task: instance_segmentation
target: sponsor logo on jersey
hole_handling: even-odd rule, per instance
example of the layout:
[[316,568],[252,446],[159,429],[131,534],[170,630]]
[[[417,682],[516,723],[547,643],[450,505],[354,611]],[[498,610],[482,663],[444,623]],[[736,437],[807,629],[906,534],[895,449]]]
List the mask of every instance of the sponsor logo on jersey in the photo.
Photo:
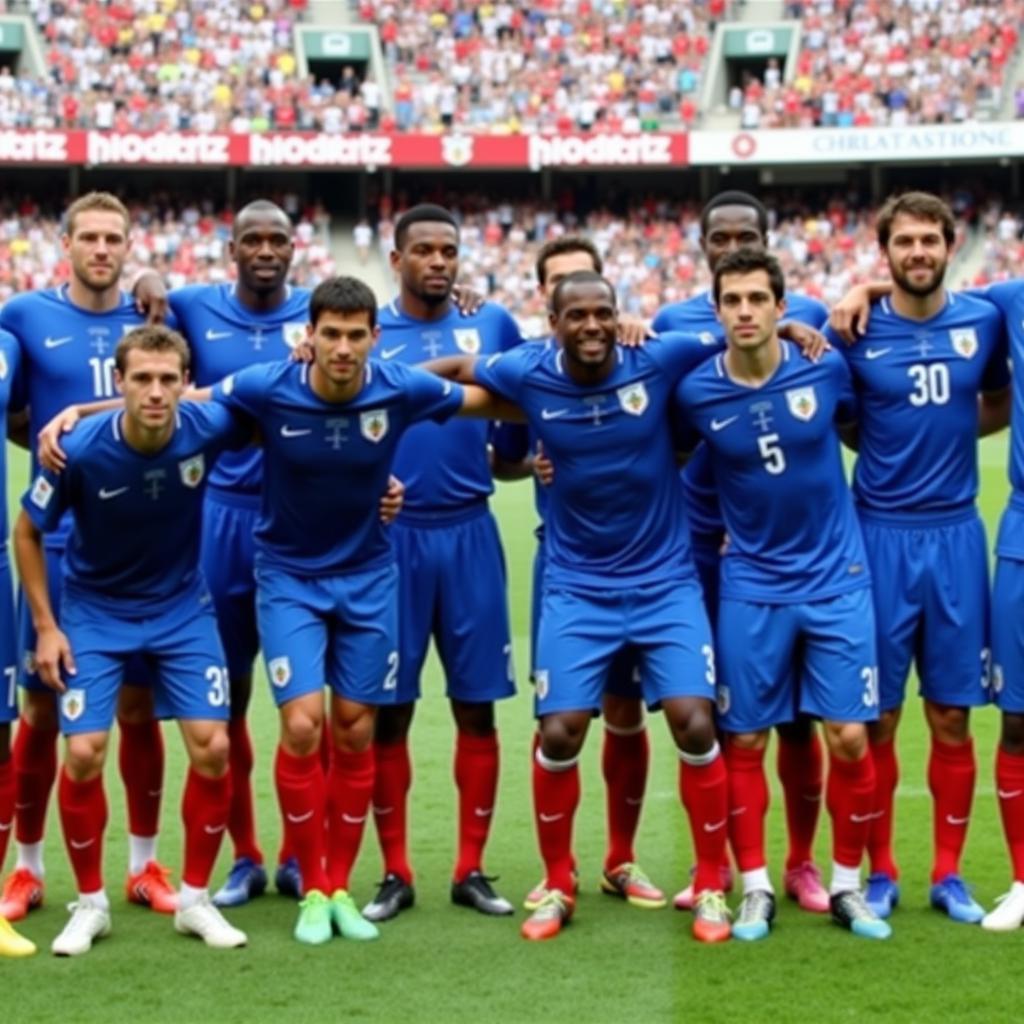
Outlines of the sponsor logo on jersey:
[[306,324],[302,322],[288,322],[283,325],[282,330],[282,336],[284,341],[290,348],[294,349],[306,339],[307,335]]
[[179,470],[182,482],[186,487],[196,488],[203,479],[205,471],[205,462],[203,452],[179,462]]
[[51,483],[42,476],[36,478],[30,492],[30,501],[40,509],[46,509],[53,497],[54,489]]
[[959,328],[950,330],[950,338],[953,349],[962,357],[966,359],[972,358],[978,350],[978,341],[976,332],[974,328]]
[[286,686],[292,677],[292,670],[289,657],[285,656],[272,659],[268,662],[268,670],[273,686],[280,688]]
[[544,700],[548,694],[550,685],[548,670],[540,669],[534,671],[533,676],[537,700]]
[[70,721],[76,721],[84,712],[86,708],[86,695],[83,689],[76,688],[67,690],[61,697],[61,713]]
[[621,407],[627,413],[634,416],[641,416],[649,405],[649,397],[643,382],[638,382],[616,390]]
[[387,435],[389,424],[387,409],[378,409],[360,413],[360,430],[363,437],[373,443],[378,443]]
[[479,353],[481,348],[481,339],[477,328],[464,328],[462,329],[454,329],[453,334],[455,342],[460,351],[470,355],[475,355]]
[[813,386],[787,390],[786,393],[787,404],[792,415],[799,420],[806,422],[813,418],[818,408],[816,394]]

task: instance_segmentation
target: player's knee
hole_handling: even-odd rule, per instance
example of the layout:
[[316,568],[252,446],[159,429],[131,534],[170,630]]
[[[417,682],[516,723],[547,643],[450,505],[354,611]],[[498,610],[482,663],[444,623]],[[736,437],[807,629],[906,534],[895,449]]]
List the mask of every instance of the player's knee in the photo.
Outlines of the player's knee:
[[687,753],[700,754],[708,752],[715,743],[716,737],[711,702],[704,700],[687,699],[664,702],[664,710],[675,741],[679,749]]
[[586,724],[578,720],[576,716],[548,715],[541,720],[539,727],[541,749],[545,757],[557,761],[567,761],[577,756],[581,750],[586,731]]
[[45,731],[57,731],[59,724],[55,695],[51,692],[25,690],[21,713],[22,717],[34,730]]
[[1000,741],[1000,745],[1006,753],[1016,756],[1024,756],[1024,714],[1017,714],[1004,712],[1002,718],[1002,725]]
[[942,705],[926,702],[926,714],[933,737],[940,742],[953,745],[957,745],[965,743],[969,737],[969,708]]
[[152,720],[154,716],[154,703],[152,690],[146,687],[125,685],[121,688],[118,699],[117,717],[119,721],[129,725],[136,725],[143,724]]
[[495,730],[494,707],[492,702],[476,703],[470,703],[452,700],[452,710],[456,725],[459,731],[474,736],[485,737],[491,735]]
[[402,704],[382,707],[378,710],[374,737],[376,741],[384,745],[398,743],[405,739],[410,731],[415,705],[411,702]]
[[870,741],[873,745],[888,743],[894,739],[900,719],[900,709],[894,709],[881,712],[877,721],[869,723],[868,730]]
[[792,722],[779,724],[776,729],[780,741],[795,746],[804,746],[811,742],[814,732],[814,720],[806,715],[800,715]]
[[319,750],[323,723],[322,715],[313,714],[301,709],[292,709],[290,705],[286,705],[282,710],[282,727],[281,742],[286,751],[294,756],[301,757],[308,756]]
[[202,727],[193,731],[190,737],[189,750],[192,766],[202,774],[210,777],[219,778],[228,770],[230,747],[229,735],[225,723],[204,723]]
[[638,699],[609,694],[605,694],[602,710],[606,724],[615,729],[626,730],[635,730],[643,724],[644,718],[642,702]]
[[93,779],[102,773],[106,750],[106,734],[93,734],[71,735],[67,741],[65,768],[71,779],[76,782],[83,782]]
[[365,714],[342,721],[335,721],[332,728],[332,734],[334,746],[343,753],[360,753],[368,749],[373,742],[375,733],[373,712],[370,710]]
[[859,761],[868,752],[868,740],[867,729],[864,723],[858,722],[841,723],[831,722],[826,724],[825,731],[830,753],[841,760],[848,761]]

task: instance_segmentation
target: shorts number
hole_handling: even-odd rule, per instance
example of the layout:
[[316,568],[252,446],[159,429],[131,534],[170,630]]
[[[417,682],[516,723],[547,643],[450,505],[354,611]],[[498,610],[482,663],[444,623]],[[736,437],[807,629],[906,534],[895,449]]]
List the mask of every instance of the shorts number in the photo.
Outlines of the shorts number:
[[388,668],[383,685],[383,690],[393,690],[397,688],[397,681],[399,662],[399,656],[397,651],[393,651],[389,653],[387,658]]
[[6,666],[3,670],[8,682],[7,693],[7,702],[8,706],[13,707],[16,701],[16,692],[17,666]]
[[928,404],[942,405],[948,403],[950,396],[950,381],[948,367],[942,363],[916,364],[909,367],[907,375],[911,377],[915,389],[909,396],[910,403],[916,407],[922,407]]
[[879,669],[875,666],[866,666],[861,671],[861,677],[864,683],[864,688],[862,698],[864,706],[869,708],[876,707],[879,702]]
[[770,474],[778,475],[784,472],[786,468],[786,463],[783,451],[779,443],[780,439],[778,433],[771,433],[758,436],[758,447],[766,469]]
[[713,647],[707,643],[701,646],[701,652],[705,658],[706,664],[705,679],[707,683],[713,687],[716,685],[716,673]]
[[205,677],[209,684],[207,699],[211,707],[219,708],[230,705],[230,692],[227,669],[222,667],[211,666],[206,670]]

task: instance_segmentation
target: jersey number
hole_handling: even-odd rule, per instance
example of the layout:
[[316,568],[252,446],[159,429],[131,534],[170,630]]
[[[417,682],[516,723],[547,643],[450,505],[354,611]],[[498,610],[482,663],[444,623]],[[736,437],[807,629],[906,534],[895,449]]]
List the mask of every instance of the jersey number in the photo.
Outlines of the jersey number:
[[908,374],[914,383],[914,390],[909,397],[910,403],[916,407],[922,407],[928,404],[945,405],[950,399],[950,381],[948,367],[942,363],[932,364],[915,364],[909,367]]
[[786,460],[782,449],[779,443],[780,439],[777,433],[761,434],[758,438],[758,447],[766,469],[770,474],[778,475],[784,472],[786,468]]
[[92,372],[94,396],[98,398],[108,398],[114,395],[113,373],[116,361],[111,357],[104,358],[98,357],[91,357],[88,362]]

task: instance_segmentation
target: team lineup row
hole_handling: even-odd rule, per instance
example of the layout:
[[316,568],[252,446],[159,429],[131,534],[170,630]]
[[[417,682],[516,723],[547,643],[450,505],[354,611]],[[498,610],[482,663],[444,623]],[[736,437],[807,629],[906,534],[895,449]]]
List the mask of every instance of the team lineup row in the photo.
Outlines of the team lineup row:
[[[911,659],[916,656],[933,741],[929,775],[937,806],[932,902],[958,921],[983,918],[958,873],[975,778],[968,711],[995,691],[1005,717],[996,773],[1016,883],[985,927],[1018,928],[1024,915],[1024,816],[1015,805],[1024,775],[1020,636],[997,618],[991,644],[985,539],[976,511],[976,435],[1003,427],[1010,413],[1006,331],[1014,342],[1015,283],[975,296],[948,294],[941,285],[953,233],[950,212],[934,197],[912,193],[885,206],[877,226],[894,282],[871,308],[867,339],[812,360],[779,336],[782,316],[821,327],[825,308],[785,292],[778,265],[763,253],[766,216],[753,196],[723,192],[701,219],[714,291],[659,312],[656,338],[637,348],[615,344],[623,328],[592,244],[568,237],[548,245],[538,261],[538,281],[550,298],[552,339],[522,346],[512,317],[491,306],[464,317],[452,306],[459,228],[447,210],[417,206],[399,221],[393,257],[400,296],[382,311],[360,281],[339,277],[308,295],[285,286],[291,240],[287,217],[269,203],[250,204],[235,220],[236,287],[190,287],[170,294],[172,330],[136,327],[142,316],[117,287],[128,219],[114,197],[91,193],[69,209],[66,240],[74,275],[68,287],[17,297],[0,312],[9,405],[27,409],[32,437],[65,406],[123,392],[125,407],[77,425],[74,409],[45,430],[38,453],[50,465],[35,476],[13,536],[25,595],[19,642],[35,659],[27,666],[13,758],[4,724],[0,749],[0,820],[11,820],[16,782],[18,865],[5,886],[0,915],[16,920],[42,899],[42,821],[54,776],[57,721],[68,740],[57,800],[80,896],[54,952],[84,953],[111,925],[100,865],[106,808],[100,775],[116,707],[131,832],[129,897],[175,914],[176,927],[222,947],[246,942],[215,908],[240,903],[266,888],[248,781],[253,762],[244,717],[259,645],[282,720],[275,775],[285,829],[277,886],[302,895],[296,939],[365,938],[415,900],[404,825],[410,770],[407,741],[425,648],[435,632],[456,724],[459,847],[451,898],[489,915],[513,912],[482,872],[499,762],[492,703],[513,693],[501,547],[486,502],[493,471],[510,475],[544,464],[533,671],[539,724],[533,767],[535,818],[546,877],[527,898],[526,938],[553,937],[573,914],[577,871],[570,842],[579,789],[577,758],[593,712],[604,710],[610,835],[603,887],[644,907],[666,903],[632,854],[648,758],[642,703],[661,706],[680,754],[680,797],[690,817],[697,869],[675,905],[694,908],[694,936],[704,941],[767,936],[775,913],[763,842],[766,730],[778,726],[789,838],[785,886],[806,910],[825,911],[856,934],[885,938],[899,883],[892,851],[893,739]],[[153,715],[179,717],[188,752],[183,885],[175,895],[155,857],[162,755]],[[348,877],[372,808],[385,861],[385,882],[361,914],[348,893]],[[814,717],[824,722],[834,863],[828,892],[810,858],[824,774]],[[998,545],[997,601],[1015,602],[1020,560],[1011,500]],[[236,865],[213,901],[206,888],[224,830],[234,839]],[[392,464],[406,491],[399,520],[386,530],[379,515]],[[727,835],[744,891],[733,923],[722,892],[730,885]],[[836,424],[859,453],[852,496],[843,474]],[[4,924],[2,948],[16,956],[32,947]],[[307,336],[313,360],[305,365],[280,359]],[[696,448],[679,484],[674,452]],[[871,596],[871,566],[893,576]],[[859,868],[866,848],[872,872],[862,892]],[[189,373],[200,389],[179,406]],[[867,295],[850,300],[863,326]],[[1011,481],[1021,480],[1015,430]],[[17,674],[13,625],[8,676]]]

